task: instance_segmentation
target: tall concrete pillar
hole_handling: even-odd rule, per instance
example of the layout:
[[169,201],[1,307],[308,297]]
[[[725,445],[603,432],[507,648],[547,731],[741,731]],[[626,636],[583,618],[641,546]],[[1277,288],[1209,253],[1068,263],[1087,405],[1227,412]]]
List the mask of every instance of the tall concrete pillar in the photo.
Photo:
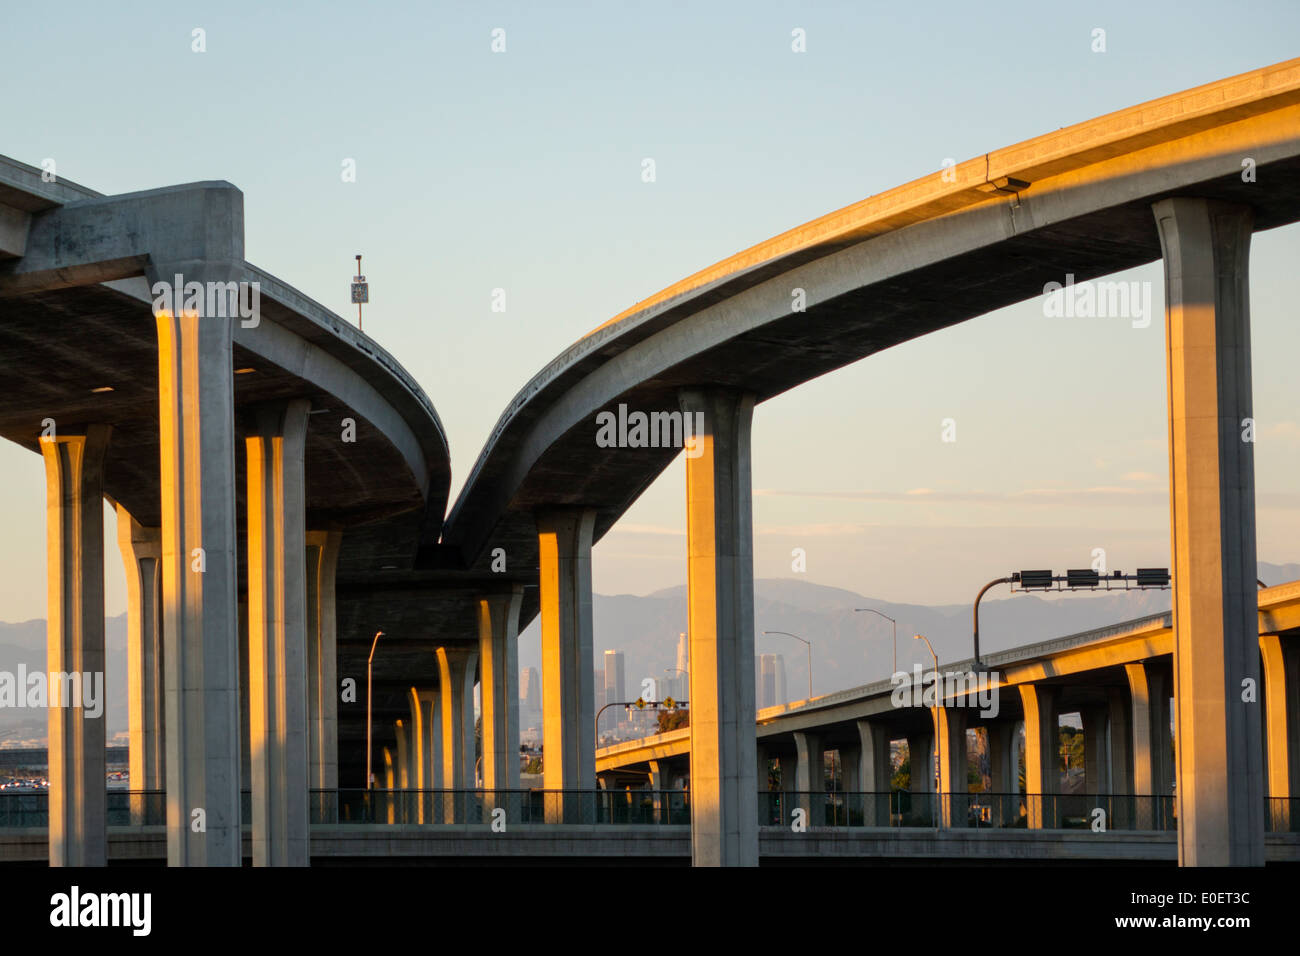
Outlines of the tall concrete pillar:
[[517,585],[509,592],[484,596],[478,603],[481,730],[483,789],[490,790],[519,790],[519,708],[517,639],[522,586]]
[[104,866],[106,862],[106,776],[103,512],[103,464],[110,434],[109,426],[93,425],[80,429],[61,428],[40,440],[46,475],[47,537],[47,673],[57,675],[47,688],[49,861],[51,866]]
[[932,711],[935,728],[935,737],[939,750],[939,778],[938,785],[941,813],[940,825],[944,827],[965,827],[967,823],[967,795],[969,791],[966,744],[967,712],[965,708],[937,706]]
[[1293,828],[1290,800],[1300,795],[1300,644],[1283,642],[1278,634],[1264,634],[1260,638],[1263,667],[1263,696],[1269,797],[1272,817],[1271,829],[1276,832],[1288,832]]
[[247,508],[251,768],[252,772],[252,849],[254,866],[308,866],[310,858],[307,701],[307,634],[304,454],[310,402],[304,398],[259,407],[253,414],[246,443],[248,479]]
[[1024,717],[1025,741],[1025,794],[1029,828],[1056,828],[1058,819],[1055,796],[1059,792],[1059,723],[1058,704],[1059,692],[1057,687],[1024,683],[1019,685]]
[[807,826],[825,825],[825,774],[823,741],[821,735],[805,732],[794,732],[796,752],[796,789],[798,793],[798,805],[804,812]]
[[750,440],[754,397],[724,391],[699,389],[679,392],[680,406],[692,423],[693,447],[686,449],[686,467],[691,768],[692,858],[696,866],[758,866],[754,652],[754,610]]
[[756,779],[757,787],[760,793],[767,792],[770,788],[770,771],[771,757],[766,747],[758,743],[756,750]]
[[1172,555],[1179,865],[1264,865],[1261,715],[1256,703],[1242,701],[1243,681],[1259,684],[1251,367],[1247,270],[1254,217],[1251,208],[1192,198],[1172,198],[1153,204],[1165,265]]
[[444,789],[456,792],[446,795],[445,822],[459,822],[463,816],[466,803],[465,791],[473,789],[475,784],[475,744],[473,694],[478,652],[476,646],[444,646],[437,649],[440,681],[438,695],[441,708],[442,754],[443,765],[442,780]]
[[[125,508],[116,504],[119,549],[124,566],[127,597],[127,645],[129,778],[132,791],[165,791],[164,758],[163,655],[161,573],[161,529],[142,527]],[[132,825],[144,825],[147,821],[145,803],[132,799]]]
[[[546,791],[593,791],[596,787],[591,571],[591,550],[596,512],[579,508],[538,512],[541,643],[544,754],[543,780]],[[547,795],[546,816],[547,822],[581,822],[581,802],[577,796]]]
[[[158,312],[164,672],[168,861],[172,866],[209,865],[240,866],[242,853],[240,821],[240,746],[233,398],[231,322]],[[184,267],[150,266],[149,282],[188,271]],[[201,271],[203,281],[220,279],[220,268]],[[238,210],[239,250],[242,260],[242,209]],[[189,269],[186,280],[200,278]]]
[[339,698],[339,686],[337,676],[337,639],[335,579],[342,534],[337,531],[316,531],[306,533],[307,683],[309,754],[308,778],[311,789],[334,792],[338,787],[337,715]]

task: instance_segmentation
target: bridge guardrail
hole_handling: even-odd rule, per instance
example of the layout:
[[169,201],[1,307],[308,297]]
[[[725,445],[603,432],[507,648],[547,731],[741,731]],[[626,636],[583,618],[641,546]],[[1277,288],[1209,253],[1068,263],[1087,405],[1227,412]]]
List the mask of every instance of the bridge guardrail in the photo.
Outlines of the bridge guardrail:
[[[1034,813],[1041,828],[1137,831],[1176,831],[1177,822],[1174,796],[1059,794],[860,792],[827,791],[821,792],[762,791],[758,795],[758,820],[760,827],[788,827],[796,822],[795,809],[804,811],[802,823],[817,828],[911,827],[932,828],[939,822],[949,828],[1028,828]],[[498,820],[509,824],[690,825],[690,791],[635,790],[550,791],[542,790],[340,790],[310,790],[310,822],[315,825],[491,824]],[[107,824],[110,828],[166,825],[166,791],[107,790]],[[0,791],[0,829],[40,829],[49,827],[48,791]],[[1267,833],[1300,833],[1300,797],[1268,798],[1264,824]],[[251,822],[251,793],[240,793],[244,823]]]

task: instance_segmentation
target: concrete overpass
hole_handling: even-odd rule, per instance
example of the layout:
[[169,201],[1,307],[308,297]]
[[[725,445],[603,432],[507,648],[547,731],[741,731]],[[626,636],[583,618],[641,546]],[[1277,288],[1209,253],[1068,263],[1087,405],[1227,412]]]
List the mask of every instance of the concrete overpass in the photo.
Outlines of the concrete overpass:
[[[6,385],[39,399],[8,410],[0,433],[43,452],[51,464],[51,667],[64,660],[92,670],[103,627],[93,570],[97,494],[111,495],[140,525],[124,545],[132,561],[154,549],[162,628],[166,738],[171,863],[236,863],[238,753],[230,731],[235,690],[250,686],[256,860],[306,862],[299,784],[296,706],[295,633],[329,634],[331,582],[335,584],[338,674],[361,675],[374,630],[389,634],[373,703],[380,731],[370,755],[407,786],[459,789],[474,782],[469,698],[477,676],[484,700],[483,783],[496,791],[516,781],[517,630],[541,614],[548,789],[593,789],[590,548],[680,451],[684,435],[642,447],[597,442],[600,413],[688,414],[704,427],[687,454],[693,785],[692,859],[701,864],[757,863],[754,706],[749,426],[755,405],[822,374],[908,340],[1042,294],[1047,283],[1089,279],[1165,257],[1175,596],[1175,680],[1179,685],[1180,861],[1262,863],[1262,755],[1259,720],[1235,702],[1241,681],[1259,678],[1255,649],[1253,464],[1235,424],[1251,414],[1246,273],[1250,234],[1300,220],[1300,59],[1156,100],[970,160],[810,222],[685,279],[592,331],[529,381],[502,415],[444,525],[447,457],[434,411],[393,360],[338,318],[244,262],[239,192],[219,182],[106,198],[7,161],[0,211],[0,303]],[[152,284],[177,274],[204,283],[267,283],[265,317],[256,327],[151,311]],[[51,862],[96,862],[81,848],[102,845],[84,780],[94,780],[94,763],[60,755],[60,809]],[[363,709],[338,710],[339,781],[364,784]],[[112,308],[145,327],[88,341],[42,336],[34,328],[56,315],[94,333]],[[248,553],[249,680],[238,680],[239,556]],[[132,402],[105,375],[114,367],[151,369]],[[281,546],[320,528],[311,573]],[[324,407],[355,420],[358,448],[332,437],[343,423],[306,414]],[[236,467],[248,471],[253,509],[241,523]],[[157,634],[142,596],[132,632]],[[159,724],[156,708],[137,733],[142,753]],[[45,419],[63,423],[54,442],[38,443]],[[327,696],[318,694],[316,727],[329,727]],[[206,836],[187,828],[196,809],[207,815]],[[209,571],[190,571],[194,548],[203,548]],[[88,731],[74,720],[51,745]]]
[[1186,863],[1260,862],[1262,783],[1258,721],[1234,702],[1240,682],[1257,677],[1254,632],[1254,518],[1252,449],[1235,438],[1251,404],[1246,275],[1250,235],[1300,219],[1300,60],[1292,60],[1133,107],[966,161],[795,228],[677,283],[611,320],[566,350],[523,387],[502,415],[451,512],[435,560],[456,551],[463,566],[486,572],[494,554],[507,554],[513,567],[539,568],[543,686],[565,689],[545,698],[547,788],[590,788],[596,773],[584,741],[591,739],[590,549],[678,453],[676,447],[597,447],[597,417],[621,406],[644,413],[703,413],[702,454],[687,458],[692,742],[696,794],[694,856],[697,863],[754,863],[752,733],[747,715],[754,707],[749,427],[754,406],[801,383],[895,345],[1044,293],[1050,282],[1084,281],[1165,257],[1173,547],[1180,680],[1200,717],[1181,712],[1180,790],[1187,827],[1180,858]]
[[[1171,735],[1174,635],[1171,612],[1019,647],[984,657],[983,672],[996,675],[981,702],[996,694],[996,707],[983,706],[967,686],[938,694],[943,707],[930,706],[912,694],[912,677],[902,683],[886,680],[759,711],[756,719],[757,773],[761,798],[773,763],[780,763],[780,794],[769,801],[784,812],[759,818],[788,826],[791,811],[801,807],[813,822],[826,804],[823,755],[836,750],[843,775],[839,803],[862,816],[860,826],[890,826],[891,743],[905,740],[910,760],[911,796],[941,793],[935,825],[954,829],[968,826],[967,808],[981,801],[967,786],[968,732],[978,733],[990,761],[991,807],[1004,802],[1013,815],[1023,802],[1028,829],[1055,829],[1062,825],[1050,799],[1060,793],[1058,728],[1060,715],[1078,713],[1084,734],[1084,801],[1057,802],[1119,810],[1109,826],[1132,830],[1172,829],[1171,810],[1176,789]],[[1258,591],[1259,648],[1263,686],[1255,699],[1264,727],[1270,832],[1291,833],[1300,819],[1300,580]],[[596,771],[607,788],[649,786],[652,791],[690,786],[691,742],[688,728],[600,748],[596,755]],[[940,665],[945,674],[977,671],[973,659]],[[1023,748],[1024,801],[1015,798],[1021,789],[1017,766]],[[991,821],[995,827],[1016,823],[1015,816]]]
[[[451,474],[446,439],[432,403],[392,356],[339,317],[243,259],[243,194],[226,182],[208,182],[108,197],[66,181],[45,182],[40,170],[0,158],[0,381],[7,398],[0,416],[0,435],[46,457],[47,482],[50,670],[103,671],[103,564],[101,496],[116,503],[130,598],[132,780],[141,788],[169,790],[169,857],[173,863],[238,865],[240,776],[260,794],[253,813],[260,858],[289,863],[306,845],[306,786],[338,786],[335,566],[344,579],[378,574],[384,565],[410,565],[422,543],[438,540]],[[92,864],[104,862],[103,800],[104,727],[75,710],[50,710],[51,863]],[[157,310],[154,282],[174,283],[179,275],[205,292],[186,312]],[[247,318],[222,298],[227,282],[246,294]],[[408,673],[399,654],[388,654],[380,681]],[[204,315],[214,283],[228,319]],[[358,606],[377,602],[345,595],[345,615]],[[407,656],[431,657],[431,651],[412,641]]]

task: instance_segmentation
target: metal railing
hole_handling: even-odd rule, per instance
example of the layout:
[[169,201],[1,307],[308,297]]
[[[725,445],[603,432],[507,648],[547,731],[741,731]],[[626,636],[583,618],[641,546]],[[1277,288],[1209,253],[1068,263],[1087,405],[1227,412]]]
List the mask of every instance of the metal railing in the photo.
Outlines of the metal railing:
[[[757,794],[758,823],[764,827],[789,827],[800,821],[808,827],[857,828],[873,827],[1098,829],[1126,831],[1175,831],[1177,822],[1174,796],[1046,794],[867,792],[792,792],[764,791]],[[310,790],[309,819],[313,825],[422,825],[471,824],[690,825],[690,791],[612,790],[340,790]],[[112,789],[107,792],[107,824],[110,828],[166,825],[166,792]],[[41,829],[49,826],[48,791],[0,791],[0,829]],[[1267,799],[1265,828],[1268,833],[1300,833],[1300,797]],[[241,792],[241,814],[246,825],[252,821],[250,792]]]
[[809,827],[901,827],[1085,829],[1162,831],[1176,829],[1173,796],[966,793],[960,794],[913,793],[907,791],[877,792],[825,792],[759,792],[759,825],[788,827],[800,822]]
[[422,825],[455,824],[530,824],[561,823],[595,825],[651,825],[690,824],[689,795],[688,791],[612,790],[368,790],[346,790],[311,790],[311,823],[324,825],[339,824]]

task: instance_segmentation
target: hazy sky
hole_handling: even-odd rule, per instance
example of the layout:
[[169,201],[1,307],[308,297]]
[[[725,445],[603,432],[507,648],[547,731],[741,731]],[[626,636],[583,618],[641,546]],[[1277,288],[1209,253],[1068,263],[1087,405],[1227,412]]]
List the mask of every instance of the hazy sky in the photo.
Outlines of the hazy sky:
[[[207,179],[227,179],[245,192],[246,257],[346,317],[354,254],[361,252],[372,290],[365,328],[416,377],[438,408],[452,448],[454,495],[501,410],[530,376],[582,334],[673,281],[780,231],[958,161],[1115,110],[1295,56],[1300,4],[1283,3],[1003,4],[994,10],[967,4],[743,3],[678,4],[306,3],[135,3],[8,6],[0,41],[7,90],[0,153],[34,165],[53,157],[60,175],[110,194]],[[1099,546],[1115,569],[1169,563],[1161,272],[1155,264],[1115,278],[1152,282],[1157,319],[1141,330],[1122,319],[1047,319],[1035,300],[886,351],[758,407],[754,429],[755,574],[789,576],[792,547],[807,550],[807,578],[888,599],[924,603],[969,601],[980,584],[1015,567],[1086,567]],[[1300,228],[1256,234],[1251,263],[1259,557],[1278,563],[1300,559],[1300,414],[1293,368],[1300,346],[1293,296]],[[684,581],[683,463],[679,459],[596,549],[597,591],[642,593]],[[0,451],[6,547],[0,551],[0,620],[45,616],[43,474],[40,458],[7,443]],[[125,607],[111,518],[108,613]],[[957,442],[941,442],[942,419],[956,419]],[[791,52],[793,29],[806,30],[807,52]],[[506,313],[490,310],[494,288],[506,289]],[[642,159],[655,159],[657,181],[642,182]],[[505,29],[505,53],[491,52],[493,29]],[[1096,27],[1106,30],[1106,53],[1091,51]],[[356,182],[342,180],[344,160],[356,160]],[[193,52],[195,28],[203,29],[206,52]]]

